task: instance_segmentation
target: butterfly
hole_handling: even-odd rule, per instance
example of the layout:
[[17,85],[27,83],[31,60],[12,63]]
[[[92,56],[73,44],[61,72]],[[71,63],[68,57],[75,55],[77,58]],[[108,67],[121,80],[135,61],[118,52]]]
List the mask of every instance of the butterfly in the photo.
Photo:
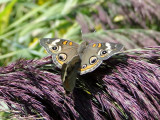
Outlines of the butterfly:
[[41,39],[40,40],[40,45],[44,47],[49,54],[52,55],[52,59],[54,64],[59,68],[62,69],[61,76],[61,77],[63,84],[65,90],[69,92],[73,91],[73,89],[74,89],[77,77],[78,74],[82,75],[93,71],[98,67],[100,66],[104,59],[105,60],[106,60],[117,53],[122,50],[123,46],[123,45],[116,43],[111,43],[107,42],[103,43],[93,43],[89,44],[88,42],[82,42],[80,45],[74,42],[68,40],[55,38],[43,38]]

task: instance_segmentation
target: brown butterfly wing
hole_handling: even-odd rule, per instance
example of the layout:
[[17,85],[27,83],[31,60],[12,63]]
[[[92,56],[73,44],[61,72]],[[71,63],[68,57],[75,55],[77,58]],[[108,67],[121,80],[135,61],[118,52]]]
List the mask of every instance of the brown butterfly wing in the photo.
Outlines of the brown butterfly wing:
[[87,74],[85,73],[91,72],[97,68],[102,62],[104,60],[106,60],[115,54],[117,54],[123,47],[123,45],[115,43],[92,43],[94,44],[89,44],[80,56],[81,56],[81,61],[82,59],[80,72],[81,76],[83,74]]
[[75,86],[76,81],[79,68],[80,68],[80,63],[81,61],[79,56],[75,56],[70,62],[67,63],[69,64],[64,63],[62,67],[62,72],[61,76],[64,88],[66,91],[67,92],[72,92]]
[[79,45],[71,41],[63,39],[49,38],[44,38],[40,40],[40,44],[45,48],[48,53],[52,55],[53,62],[54,62],[57,67],[61,68],[64,63],[69,63],[67,62],[71,61],[72,58],[78,54],[77,50]]

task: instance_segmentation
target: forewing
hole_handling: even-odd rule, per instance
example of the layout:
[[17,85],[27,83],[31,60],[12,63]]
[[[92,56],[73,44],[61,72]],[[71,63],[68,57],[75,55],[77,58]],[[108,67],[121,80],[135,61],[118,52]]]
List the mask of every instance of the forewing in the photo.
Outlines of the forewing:
[[48,53],[52,55],[52,56],[53,61],[57,67],[61,68],[63,64],[69,62],[72,58],[78,54],[77,50],[79,45],[71,41],[63,39],[49,38],[44,38],[40,40],[40,44],[45,48]]

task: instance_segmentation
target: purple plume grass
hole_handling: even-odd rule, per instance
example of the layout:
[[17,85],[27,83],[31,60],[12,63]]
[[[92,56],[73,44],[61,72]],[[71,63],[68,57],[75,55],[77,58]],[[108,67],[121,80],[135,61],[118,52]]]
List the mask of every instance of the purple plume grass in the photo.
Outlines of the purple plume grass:
[[[94,4],[89,6],[89,7],[95,9],[93,10],[98,12],[93,12],[93,14],[89,17],[93,19],[90,22],[94,23],[94,25],[102,25],[100,26],[104,29],[114,29],[123,27],[125,24],[125,27],[129,26],[129,28],[143,28],[147,29],[151,27],[152,24],[159,24],[160,19],[160,15],[158,14],[160,11],[160,2],[156,0],[141,0],[137,1],[133,0],[119,0],[115,1],[104,1],[97,5]],[[118,20],[114,20],[114,18],[119,16],[124,17]],[[77,19],[80,24],[83,24],[85,20],[88,22],[85,18],[83,22],[82,22],[78,19]],[[85,24],[87,25],[89,29],[87,30],[91,30],[90,27],[91,23],[89,24]],[[156,13],[155,11],[156,9]]]
[[[118,0],[114,1],[103,1],[98,4],[99,5],[92,4],[88,6],[93,9],[92,13],[88,15],[81,13],[77,14],[76,19],[80,25],[83,33],[90,33],[94,31],[97,31],[104,30],[104,31],[108,30],[105,34],[101,34],[97,37],[96,35],[96,38],[92,37],[92,40],[94,39],[97,40],[101,39],[108,42],[117,42],[117,41],[121,43],[126,46],[124,47],[127,49],[132,49],[153,46],[158,46],[160,45],[159,32],[156,32],[160,29],[159,25],[160,21],[160,2],[156,0],[137,0],[139,1],[131,0]],[[86,40],[91,38],[91,37],[87,37],[84,35]],[[156,31],[153,30],[158,30]]]
[[112,42],[116,43],[118,40],[118,43],[120,43],[124,45],[125,49],[131,49],[147,47],[152,46],[158,46],[160,43],[160,33],[156,31],[152,30],[148,30],[136,29],[138,30],[130,29],[114,29],[116,30],[101,31],[93,33],[85,34],[83,35],[83,39],[91,43],[96,42],[101,42],[99,41],[106,42]]
[[138,120],[151,119],[160,119],[160,59],[160,47],[158,46],[156,47],[152,47],[141,49],[134,50],[130,51],[114,56],[108,60],[103,63],[100,67],[91,73],[81,76],[80,75],[77,81],[76,86],[72,94],[68,95],[64,95],[65,92],[62,86],[62,82],[60,76],[60,70],[52,65],[53,64],[50,56],[39,60],[20,60],[5,67],[0,67],[0,99],[6,103],[11,110],[18,111],[16,114],[25,117],[34,116],[35,119],[40,117],[44,119],[51,120],[64,119],[62,120],[81,119],[94,120],[115,119],[119,120],[122,119],[134,119]]

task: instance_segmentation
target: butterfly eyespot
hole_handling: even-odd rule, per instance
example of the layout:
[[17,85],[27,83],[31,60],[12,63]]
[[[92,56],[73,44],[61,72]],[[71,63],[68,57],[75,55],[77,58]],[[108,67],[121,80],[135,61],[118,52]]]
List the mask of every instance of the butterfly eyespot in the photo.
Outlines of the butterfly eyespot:
[[105,50],[101,52],[101,55],[104,55],[108,52]]
[[86,68],[87,66],[85,63],[83,66],[82,64],[82,69]]
[[57,46],[53,46],[52,49],[53,50],[57,50],[59,48]]
[[60,61],[65,61],[67,59],[67,55],[65,54],[60,54],[59,53],[58,58]]
[[93,56],[95,57],[91,57],[89,63],[92,64],[96,63],[97,61],[97,57]]

